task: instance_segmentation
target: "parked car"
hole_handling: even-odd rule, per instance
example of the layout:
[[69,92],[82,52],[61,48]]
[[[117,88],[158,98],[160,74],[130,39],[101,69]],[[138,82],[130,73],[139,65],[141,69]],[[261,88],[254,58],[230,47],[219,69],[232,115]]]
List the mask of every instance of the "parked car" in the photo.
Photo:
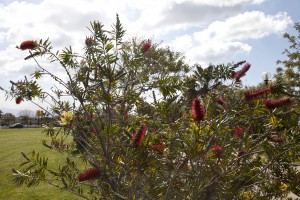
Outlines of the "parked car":
[[15,124],[8,127],[11,128],[23,128],[24,126],[22,124],[18,123]]

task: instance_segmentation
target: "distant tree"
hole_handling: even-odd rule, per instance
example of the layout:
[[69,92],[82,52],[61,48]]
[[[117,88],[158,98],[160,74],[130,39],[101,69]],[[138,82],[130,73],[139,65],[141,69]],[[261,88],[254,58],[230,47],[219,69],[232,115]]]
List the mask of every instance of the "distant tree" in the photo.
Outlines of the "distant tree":
[[2,125],[2,122],[3,112],[4,111],[0,110],[0,118],[1,122],[0,125]]
[[10,125],[14,123],[15,123],[15,119],[16,119],[15,115],[14,115],[11,113],[6,113],[2,116],[3,122],[1,122],[5,125]]
[[45,114],[43,110],[37,110],[36,112],[36,116],[38,120],[38,126],[40,124],[40,120],[45,116]]
[[21,119],[23,124],[28,124],[28,123],[33,116],[33,111],[32,111],[28,109],[24,109],[26,110],[21,110],[19,113],[19,115]]
[[296,96],[300,97],[300,23],[295,23],[294,27],[298,34],[297,36],[291,35],[288,33],[286,33],[282,36],[287,39],[289,43],[289,48],[285,49],[283,53],[287,56],[287,59],[282,61],[282,60],[277,61],[277,64],[280,64],[284,66],[282,67],[278,67],[277,70],[277,74],[275,77],[277,81],[278,82],[282,83],[284,88],[286,92],[290,94],[290,96]]

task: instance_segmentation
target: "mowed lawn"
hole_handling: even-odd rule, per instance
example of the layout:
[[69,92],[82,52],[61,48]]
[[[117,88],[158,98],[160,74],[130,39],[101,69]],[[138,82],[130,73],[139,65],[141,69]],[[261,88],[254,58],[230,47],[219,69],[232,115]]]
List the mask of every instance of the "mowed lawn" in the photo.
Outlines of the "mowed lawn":
[[44,156],[49,158],[48,162],[50,166],[62,162],[65,158],[59,153],[48,149],[42,145],[41,140],[46,138],[43,132],[42,134],[42,129],[36,128],[24,128],[22,129],[0,129],[0,200],[56,200],[73,199],[71,200],[82,199],[77,196],[68,192],[59,189],[49,185],[45,183],[41,183],[37,186],[27,188],[27,186],[17,186],[12,182],[13,178],[12,172],[12,168],[20,169],[19,165],[24,161],[25,161],[20,152],[24,152],[29,155],[34,150]]

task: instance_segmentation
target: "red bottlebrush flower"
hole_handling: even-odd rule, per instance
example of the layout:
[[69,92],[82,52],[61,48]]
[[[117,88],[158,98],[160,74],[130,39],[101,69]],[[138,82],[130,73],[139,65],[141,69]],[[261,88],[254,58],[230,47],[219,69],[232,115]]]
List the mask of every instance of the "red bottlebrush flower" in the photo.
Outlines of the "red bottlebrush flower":
[[93,168],[95,169],[91,169],[85,172],[80,174],[77,179],[81,182],[82,181],[91,180],[99,178],[101,174],[101,170],[98,168]]
[[159,143],[161,144],[153,145],[152,144],[151,149],[156,150],[162,152],[163,152],[164,148],[164,144],[163,143]]
[[16,98],[16,104],[20,104],[23,100],[23,98],[19,96],[19,97]]
[[267,109],[272,110],[276,108],[282,107],[288,105],[292,103],[292,100],[289,98],[283,98],[281,99],[275,100],[271,100],[269,99],[264,101],[264,103],[267,108]]
[[193,115],[194,120],[198,122],[204,119],[205,115],[204,107],[200,98],[198,99],[194,98],[196,99],[193,99],[192,105],[192,109]]
[[218,104],[222,106],[226,103],[225,102],[222,98],[218,98],[217,101]]
[[211,148],[214,150],[218,151],[222,151],[222,147],[218,145],[215,145]]
[[151,47],[151,42],[147,41],[149,42],[145,42],[143,45],[142,50],[144,53],[148,51]]
[[154,145],[149,146],[151,147],[151,149],[163,152],[164,150],[164,146],[166,145],[162,142],[159,143]]
[[143,140],[147,130],[147,127],[144,123],[136,132],[133,136],[132,138],[132,142],[133,146],[137,148],[141,146]]
[[214,152],[216,157],[219,158],[221,157],[222,149],[223,151],[222,147],[218,145],[214,145],[212,148],[212,149]]
[[258,96],[271,91],[272,90],[268,87],[260,89],[251,91],[245,91],[244,94],[245,100],[251,100],[257,97],[258,97]]
[[31,50],[35,48],[37,46],[35,42],[30,40],[29,41],[25,41],[21,43],[20,48],[22,50]]
[[239,127],[238,127],[235,129],[235,135],[236,137],[240,137],[241,133],[242,135],[243,129]]
[[237,71],[238,72],[233,73],[232,78],[236,80],[237,81],[239,81],[241,77],[245,76],[246,72],[250,69],[251,65],[252,64],[246,63],[241,70]]

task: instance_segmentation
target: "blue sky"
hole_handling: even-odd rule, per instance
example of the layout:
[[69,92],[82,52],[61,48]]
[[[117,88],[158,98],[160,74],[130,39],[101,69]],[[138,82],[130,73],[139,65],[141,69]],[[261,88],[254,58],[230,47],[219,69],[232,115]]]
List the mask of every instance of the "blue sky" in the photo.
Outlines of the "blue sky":
[[[284,32],[296,34],[293,28],[293,23],[300,22],[299,7],[300,9],[300,0],[163,0],[126,0],[88,0],[75,0],[71,1],[53,0],[30,0],[22,1],[0,0],[0,86],[8,90],[10,80],[16,80],[33,72],[36,67],[33,61],[23,61],[28,52],[22,52],[14,47],[25,40],[36,40],[50,38],[55,49],[62,49],[67,46],[71,45],[79,52],[83,48],[85,36],[89,34],[87,28],[90,21],[99,20],[108,28],[114,21],[117,12],[127,32],[127,37],[151,38],[155,42],[163,41],[162,45],[168,45],[174,50],[182,52],[186,57],[186,61],[191,64],[198,62],[204,67],[211,63],[216,64],[234,62],[246,60],[253,65],[243,80],[245,85],[254,85],[262,81],[261,75],[265,70],[274,74],[277,65],[275,61],[286,58],[282,53],[288,46],[287,41],[281,37]],[[16,105],[14,100],[5,101],[4,93],[0,90],[0,110],[9,111],[16,109],[20,110],[29,109],[36,110],[35,106],[28,102]],[[64,76],[59,67],[42,62],[43,66],[48,67],[59,75]],[[50,79],[46,79],[40,83],[48,86]]]

